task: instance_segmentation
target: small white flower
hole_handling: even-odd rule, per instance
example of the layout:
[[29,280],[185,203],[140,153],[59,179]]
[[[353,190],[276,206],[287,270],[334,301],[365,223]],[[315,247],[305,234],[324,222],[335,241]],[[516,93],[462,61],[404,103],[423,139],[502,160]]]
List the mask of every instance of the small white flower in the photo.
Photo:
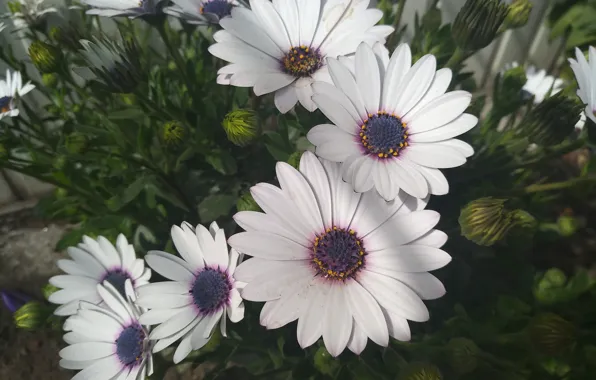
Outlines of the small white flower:
[[[550,93],[550,96],[554,95],[561,91],[564,84],[564,80],[560,78],[556,78],[547,74],[546,70],[542,69],[539,70],[534,66],[529,65],[526,69],[526,76],[527,80],[525,85],[523,86],[522,91],[529,95],[534,97],[534,104],[540,104]],[[506,65],[505,70],[508,70],[519,66],[518,62],[513,62]]]
[[139,320],[139,315],[143,311],[133,304],[134,294],[130,280],[125,284],[128,301],[109,282],[105,282],[103,286],[98,284],[96,291],[106,307],[101,307],[92,303],[82,301],[77,314],[69,317],[64,324],[65,335],[64,340],[70,345],[60,351],[60,366],[67,369],[82,370],[71,379],[74,380],[105,379],[132,380],[142,380],[153,373],[153,363],[151,353],[151,344],[148,338],[148,330],[142,326]]
[[329,70],[334,84],[313,83],[313,100],[332,123],[315,126],[306,136],[316,147],[316,154],[331,161],[342,163],[342,177],[358,192],[365,192],[374,187],[386,201],[394,200],[400,189],[413,196],[424,199],[428,194],[441,195],[448,193],[449,187],[447,180],[439,169],[461,166],[474,152],[471,146],[455,137],[468,131],[477,124],[477,117],[464,113],[471,101],[471,94],[465,91],[446,92],[452,77],[451,70],[447,68],[436,70],[435,56],[426,55],[412,65],[410,47],[406,44],[399,45],[390,59],[387,49],[376,43],[374,50],[364,43],[359,46],[355,56],[355,65],[344,64],[341,60],[328,59]]
[[422,322],[429,319],[429,313],[423,301],[444,296],[445,290],[441,282],[428,272],[445,266],[452,258],[440,248],[448,238],[445,233],[433,229],[439,220],[439,213],[422,209],[427,202],[409,196],[402,191],[393,202],[385,202],[376,192],[356,193],[341,177],[339,164],[323,160],[319,161],[314,154],[305,151],[300,162],[300,171],[285,163],[279,162],[276,168],[281,188],[264,183],[254,186],[250,191],[264,213],[247,211],[237,213],[233,219],[246,231],[229,237],[229,244],[240,252],[253,256],[238,266],[235,278],[246,283],[241,293],[244,299],[264,303],[259,322],[268,329],[278,328],[297,320],[297,339],[302,348],[313,345],[321,336],[330,355],[337,356],[347,347],[356,354],[362,353],[368,338],[382,346],[387,346],[390,336],[403,341],[411,339],[407,320]]
[[145,258],[151,268],[171,281],[148,284],[138,289],[138,304],[150,310],[141,316],[140,322],[149,325],[159,325],[150,333],[150,339],[157,340],[153,352],[158,352],[181,339],[172,359],[178,364],[193,350],[200,349],[209,341],[216,325],[219,323],[222,335],[226,337],[226,321],[228,317],[234,323],[240,321],[244,316],[244,306],[238,289],[245,284],[236,281],[234,274],[239,257],[238,251],[232,249],[228,252],[224,230],[219,228],[215,222],[208,229],[198,224],[195,231],[186,221],[181,227],[173,226],[171,233],[174,244],[182,259],[166,252],[150,251]]
[[28,81],[23,87],[21,72],[16,71],[11,74],[7,68],[5,79],[0,80],[0,120],[4,117],[14,117],[19,115],[19,111],[16,107],[15,98],[24,96],[36,87]]
[[153,14],[157,13],[159,3],[163,0],[81,0],[83,4],[93,7],[85,13],[89,14],[103,16],[107,17],[126,16],[133,18],[148,14]]
[[145,268],[143,259],[137,259],[132,244],[129,244],[125,236],[121,234],[117,238],[116,247],[102,235],[96,240],[87,236],[83,236],[83,242],[76,247],[70,247],[66,250],[73,260],[58,260],[57,265],[67,275],[58,275],[49,279],[50,284],[62,289],[50,295],[49,302],[62,305],[56,309],[55,314],[64,316],[76,314],[80,300],[96,304],[101,303],[101,298],[96,289],[98,285],[107,281],[123,295],[125,294],[125,282],[130,279],[133,289],[148,283],[152,271]]
[[223,29],[213,35],[217,43],[209,47],[209,51],[215,56],[231,63],[218,71],[218,83],[242,87],[252,87],[257,96],[275,92],[275,105],[280,112],[286,113],[299,101],[308,111],[314,111],[316,107],[312,100],[312,90],[310,85],[314,80],[331,82],[326,62],[327,57],[345,56],[354,53],[358,45],[363,41],[368,43],[385,42],[385,37],[394,30],[389,26],[374,26],[383,17],[380,9],[366,9],[370,0],[276,0],[272,2],[265,0],[250,0],[250,9],[237,7],[232,10],[231,16],[219,21]]
[[200,24],[219,23],[219,20],[231,14],[233,7],[243,5],[239,1],[233,0],[171,0],[175,5],[164,8],[164,13],[166,13],[183,19],[190,24]]
[[589,61],[587,61],[582,51],[578,48],[576,48],[576,60],[572,59],[569,59],[570,64],[576,78],[578,85],[577,94],[586,106],[585,111],[586,116],[596,123],[596,52],[596,48],[590,46],[589,51]]
[[46,0],[19,0],[18,6],[19,10],[13,14],[8,14],[12,19],[16,30],[17,29],[21,29],[28,26],[32,27],[44,20],[45,16],[49,13],[54,13],[58,10],[54,7],[47,7],[43,4]]

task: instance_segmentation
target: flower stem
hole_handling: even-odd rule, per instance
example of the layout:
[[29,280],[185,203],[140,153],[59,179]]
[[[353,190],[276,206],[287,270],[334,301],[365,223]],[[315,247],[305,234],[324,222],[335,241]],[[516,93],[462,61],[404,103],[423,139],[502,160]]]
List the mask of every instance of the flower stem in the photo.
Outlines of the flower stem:
[[458,46],[448,61],[446,65],[446,67],[453,69],[460,64],[466,59],[466,55],[464,51],[459,47]]
[[181,55],[176,47],[174,47],[169,39],[166,29],[166,22],[158,22],[155,26],[159,33],[165,45],[173,59],[178,69],[181,73],[185,82],[188,84],[193,83],[188,80],[188,77],[185,65]]
[[541,184],[536,184],[525,187],[523,191],[527,194],[545,191],[549,191],[560,190],[572,187],[578,184],[585,182],[596,181],[596,175],[588,176],[570,179],[566,181],[555,182],[551,183]]

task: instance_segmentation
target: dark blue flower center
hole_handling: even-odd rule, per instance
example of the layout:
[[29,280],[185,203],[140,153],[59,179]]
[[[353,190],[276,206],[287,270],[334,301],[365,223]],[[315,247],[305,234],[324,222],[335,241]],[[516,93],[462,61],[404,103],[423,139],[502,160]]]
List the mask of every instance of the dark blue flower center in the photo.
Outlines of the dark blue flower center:
[[334,227],[328,229],[316,238],[313,247],[312,261],[315,269],[319,274],[327,278],[342,280],[354,276],[357,272],[364,264],[366,253],[361,239],[359,239],[354,231]]
[[116,340],[116,350],[118,358],[124,366],[132,366],[140,362],[144,357],[146,346],[146,334],[140,325],[136,324],[125,328],[120,334]]
[[0,113],[4,113],[10,111],[11,109],[11,103],[13,98],[8,96],[4,96],[0,98]]
[[299,78],[311,76],[315,72],[322,66],[323,61],[318,49],[312,49],[304,45],[291,48],[282,60],[282,69],[288,74]]
[[118,268],[107,272],[107,273],[104,277],[103,281],[108,281],[126,300],[125,288],[125,284],[126,280],[130,278],[129,274],[123,270]]
[[206,268],[197,274],[195,281],[190,291],[194,300],[194,304],[198,307],[202,314],[209,314],[217,310],[226,304],[229,299],[232,286],[226,273],[218,269]]
[[396,116],[382,112],[377,113],[379,114],[371,115],[362,125],[360,135],[362,145],[367,149],[370,154],[382,158],[395,157],[399,155],[400,150],[408,145],[408,137],[407,126]]
[[230,15],[232,10],[233,6],[228,0],[209,0],[204,2],[200,9],[200,14],[212,14],[217,15],[220,19]]

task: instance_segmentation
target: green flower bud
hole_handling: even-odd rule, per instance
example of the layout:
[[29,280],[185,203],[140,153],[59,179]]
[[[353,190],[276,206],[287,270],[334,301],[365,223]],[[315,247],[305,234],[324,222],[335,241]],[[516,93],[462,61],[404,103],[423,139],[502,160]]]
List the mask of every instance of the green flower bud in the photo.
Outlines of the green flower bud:
[[495,38],[500,28],[508,13],[508,6],[499,0],[467,0],[467,1],[456,17],[452,26],[452,35],[458,47],[465,51],[477,51],[489,45]]
[[467,204],[462,210],[460,214],[459,221],[462,235],[479,245],[490,246],[503,239],[509,230],[513,225],[509,212],[505,209],[504,204],[507,200],[488,197],[475,200]]
[[315,354],[314,359],[314,366],[317,370],[323,374],[330,376],[334,376],[341,367],[341,364],[338,359],[332,357],[330,353],[328,352],[324,346],[321,346]]
[[85,135],[78,132],[73,132],[66,136],[65,142],[65,146],[68,152],[72,154],[79,154],[84,151],[87,146],[87,138]]
[[571,347],[575,341],[576,332],[575,327],[572,323],[553,313],[545,313],[537,316],[531,321],[529,328],[529,332],[531,340],[536,349],[545,354],[550,355],[558,355]]
[[299,152],[299,151],[291,154],[287,161],[287,163],[296,169],[299,169],[300,162],[303,152]]
[[574,235],[579,227],[578,221],[574,216],[563,215],[558,218],[557,223],[560,232],[562,236],[568,237]]
[[61,199],[65,198],[68,194],[68,192],[66,189],[62,188],[57,188],[54,193],[54,194],[57,199]]
[[44,42],[38,40],[31,42],[28,52],[33,63],[41,73],[53,73],[58,71],[63,57],[62,52],[59,48]]
[[421,363],[414,363],[409,365],[399,373],[398,380],[442,380],[443,378],[441,373],[439,369],[435,366],[431,364]]
[[248,109],[239,109],[230,112],[226,115],[222,123],[222,125],[226,133],[229,140],[236,145],[241,146],[246,146],[255,140],[259,136],[260,130],[258,117],[255,111]]
[[565,273],[561,270],[557,268],[551,268],[544,274],[543,281],[545,282],[545,286],[552,287],[563,287],[567,282],[567,277]]
[[17,1],[13,2],[8,2],[8,7],[11,13],[13,14],[21,12],[21,3]]
[[54,168],[58,170],[62,170],[65,166],[67,162],[67,158],[63,155],[58,155],[54,160],[53,164]]
[[542,362],[542,368],[550,375],[558,379],[567,379],[566,375],[568,375],[571,370],[570,365],[560,360],[553,358],[548,358]]
[[574,132],[575,125],[579,120],[584,107],[577,99],[568,97],[560,93],[546,99],[535,107],[525,116],[520,125],[523,134],[527,137],[530,142],[543,146],[552,146],[560,143]]
[[251,192],[245,192],[237,201],[236,206],[238,211],[262,211],[250,193]]
[[123,102],[127,105],[134,105],[136,102],[136,96],[133,94],[121,94],[121,96],[120,96]]
[[504,22],[504,27],[508,29],[512,29],[521,27],[526,25],[529,19],[533,6],[532,2],[529,0],[513,0],[509,7],[509,12]]
[[19,328],[29,330],[36,330],[44,325],[51,313],[48,307],[37,301],[30,301],[18,309],[13,316],[15,325]]
[[527,80],[525,69],[521,66],[517,66],[506,71],[496,79],[493,94],[494,106],[498,111],[498,113],[504,115],[513,112],[522,105],[523,100],[522,95],[522,87],[526,84]]
[[177,121],[169,121],[162,125],[161,137],[164,142],[168,145],[173,146],[179,145],[182,141],[186,135],[186,131],[183,125]]
[[473,372],[476,368],[478,364],[478,360],[477,357],[480,352],[480,350],[474,342],[466,338],[452,338],[447,345],[449,352],[449,362],[455,372],[461,375]]
[[46,88],[54,88],[58,82],[58,76],[52,73],[47,73],[42,75],[42,82]]
[[45,299],[48,300],[50,295],[61,289],[47,283],[42,289],[42,293]]

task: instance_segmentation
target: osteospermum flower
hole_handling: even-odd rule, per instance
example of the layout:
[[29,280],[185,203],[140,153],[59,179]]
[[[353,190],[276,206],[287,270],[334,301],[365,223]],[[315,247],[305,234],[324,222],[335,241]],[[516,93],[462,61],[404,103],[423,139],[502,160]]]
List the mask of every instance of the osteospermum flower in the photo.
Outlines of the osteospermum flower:
[[133,289],[148,283],[152,272],[144,266],[144,260],[136,258],[134,247],[129,243],[124,235],[120,234],[115,246],[102,235],[96,240],[86,236],[83,237],[83,242],[76,247],[69,247],[67,251],[72,260],[62,259],[57,262],[58,267],[67,274],[51,277],[49,283],[62,289],[52,294],[48,298],[50,302],[61,305],[55,311],[55,315],[71,315],[76,313],[80,301],[85,301],[96,304],[101,303],[102,299],[96,289],[97,285],[107,281],[123,295],[125,294],[125,282],[130,279]]
[[7,116],[14,117],[19,115],[19,110],[16,106],[16,98],[21,97],[28,93],[36,87],[28,81],[24,86],[22,83],[22,77],[20,72],[16,71],[11,74],[7,68],[5,79],[0,80],[0,119]]
[[164,12],[183,19],[190,24],[201,24],[218,23],[220,19],[230,15],[233,7],[241,5],[244,6],[243,2],[241,2],[234,0],[171,0],[175,5],[164,8]]
[[45,18],[48,13],[54,13],[58,10],[54,7],[48,7],[44,4],[45,0],[20,0],[17,2],[9,3],[9,8],[12,12],[8,16],[12,18],[15,28],[19,30],[28,26],[33,27],[38,26]]
[[208,342],[218,321],[222,335],[226,336],[226,318],[233,322],[239,322],[244,317],[244,306],[238,289],[244,284],[235,281],[234,274],[239,257],[238,252],[232,249],[228,252],[224,230],[219,228],[214,221],[208,229],[198,224],[195,231],[186,221],[181,227],[172,226],[172,239],[182,259],[166,252],[150,251],[145,258],[150,267],[171,281],[153,283],[138,289],[139,299],[136,303],[151,310],[141,316],[141,323],[149,325],[159,325],[151,332],[150,339],[157,340],[153,352],[158,352],[180,339],[180,343],[175,351],[173,361],[177,363],[184,359],[192,350],[200,349]]
[[238,7],[232,10],[231,17],[221,20],[220,25],[224,28],[213,36],[217,42],[208,49],[213,55],[231,63],[218,71],[218,83],[244,87],[252,87],[257,96],[275,92],[275,104],[280,112],[286,113],[299,101],[308,111],[315,111],[316,105],[311,101],[312,91],[310,85],[314,80],[330,82],[326,61],[327,57],[345,56],[354,53],[359,43],[365,41],[371,44],[378,41],[384,42],[387,35],[394,30],[389,26],[374,26],[382,17],[382,12],[377,9],[366,9],[370,0],[283,0],[271,2],[266,0],[250,0],[250,9]]
[[426,271],[442,268],[450,261],[450,256],[439,248],[445,243],[447,235],[434,229],[440,215],[433,211],[418,210],[425,207],[425,201],[408,196],[402,191],[393,202],[385,202],[376,192],[356,193],[341,177],[339,164],[324,160],[320,162],[312,152],[304,152],[300,162],[300,172],[284,162],[278,162],[276,169],[281,188],[261,182],[250,190],[264,213],[247,211],[237,213],[233,219],[247,231],[230,236],[228,243],[240,252],[253,256],[238,266],[235,279],[247,283],[242,292],[243,299],[265,303],[260,316],[260,323],[268,329],[279,328],[297,319],[297,338],[301,347],[311,346],[322,336],[327,350],[335,357],[347,347],[357,355],[364,349],[368,338],[382,346],[387,346],[389,336],[405,341],[411,339],[407,320],[422,322],[429,319],[429,313],[422,300],[440,298],[446,291],[439,280]]
[[159,5],[162,0],[93,0],[81,0],[83,4],[93,7],[85,13],[96,15],[109,17],[122,16],[127,16],[132,18],[144,15],[157,13],[159,10]]
[[[522,90],[528,95],[534,97],[534,103],[537,104],[541,103],[550,93],[551,96],[560,92],[564,84],[564,80],[560,78],[556,78],[547,74],[546,70],[542,69],[538,69],[534,66],[529,66],[525,69],[527,81]],[[514,68],[519,66],[518,62],[513,62],[507,66],[506,69]]]
[[401,189],[413,196],[423,198],[429,194],[442,195],[448,192],[448,182],[439,169],[459,166],[465,163],[467,157],[473,154],[473,149],[469,144],[453,138],[474,127],[478,123],[475,116],[463,113],[470,103],[472,95],[465,91],[446,92],[452,77],[451,70],[445,68],[437,71],[435,56],[425,55],[412,66],[410,47],[406,44],[400,45],[389,60],[388,50],[379,45],[375,46],[375,52],[364,42],[359,47],[355,57],[354,74],[350,70],[350,66],[335,59],[328,59],[329,70],[335,86],[324,83],[313,83],[313,100],[333,124],[324,124],[316,126],[309,131],[307,137],[316,147],[317,155],[335,162],[342,162],[342,174],[344,179],[352,185],[357,192],[365,192],[374,187],[387,201],[394,199]]
[[60,366],[64,368],[81,371],[71,379],[76,380],[99,379],[142,380],[153,373],[153,363],[151,353],[151,344],[148,338],[148,331],[139,321],[139,315],[143,311],[133,304],[134,298],[134,293],[131,282],[127,280],[125,285],[127,299],[123,298],[119,291],[108,282],[97,286],[97,292],[106,306],[102,307],[86,302],[81,302],[79,312],[67,319],[64,325],[65,334],[63,339],[70,345],[60,351]]
[[576,60],[572,59],[569,59],[570,64],[576,78],[578,85],[577,95],[578,95],[584,104],[586,104],[585,113],[587,117],[596,122],[596,49],[590,45],[589,52],[589,62],[580,49],[576,48]]

